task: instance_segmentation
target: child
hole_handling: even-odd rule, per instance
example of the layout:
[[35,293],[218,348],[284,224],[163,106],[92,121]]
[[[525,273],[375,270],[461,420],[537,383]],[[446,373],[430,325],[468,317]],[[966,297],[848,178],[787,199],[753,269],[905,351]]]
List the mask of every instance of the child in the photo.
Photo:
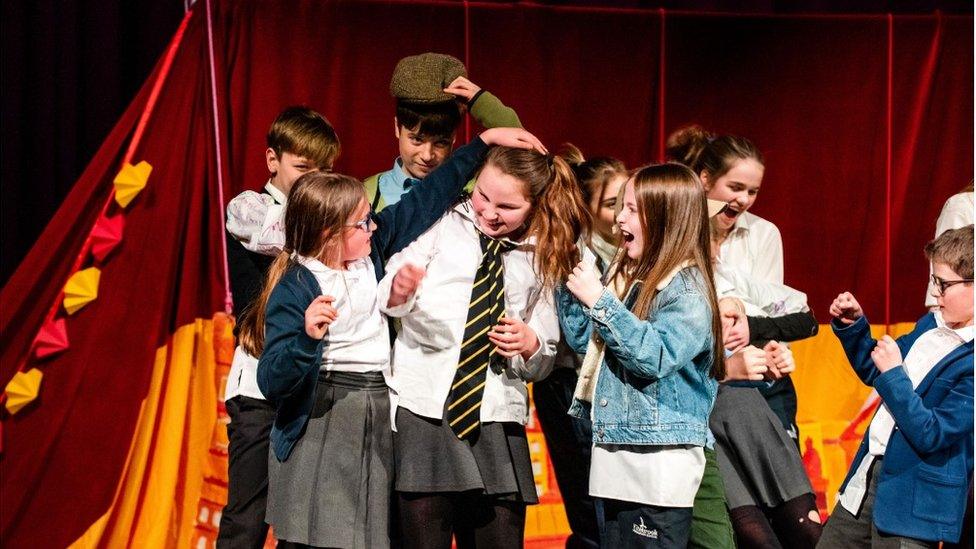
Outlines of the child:
[[[284,109],[276,118],[269,129],[265,157],[270,176],[262,192],[246,191],[231,200],[227,207],[226,235],[229,269],[235,316],[239,320],[259,293],[268,268],[283,245],[281,221],[290,188],[301,175],[316,170],[330,170],[340,151],[340,145],[333,127],[322,115],[308,108],[295,106]],[[259,390],[256,377],[258,360],[237,347],[227,380],[224,398],[230,421],[228,425],[228,499],[221,515],[217,547],[263,548],[268,529],[265,519],[267,492],[268,437],[274,417],[274,408]]]
[[840,491],[838,502],[824,529],[819,547],[937,547],[939,541],[954,542],[960,539],[969,481],[973,471],[973,225],[947,231],[925,246],[925,254],[931,263],[938,310],[922,317],[911,332],[895,340],[886,335],[878,342],[871,337],[870,325],[855,297],[847,292],[840,294],[831,305],[832,325],[856,374],[881,395],[882,403],[871,422]]
[[642,168],[627,182],[617,223],[623,239],[623,254],[617,264],[611,267],[608,287],[604,287],[594,269],[579,265],[558,293],[560,322],[567,341],[579,352],[587,351],[570,414],[592,418],[594,436],[589,494],[595,496],[602,546],[687,547],[694,499],[705,468],[704,447],[709,440],[708,417],[716,394],[717,380],[725,375],[718,310],[709,255],[709,225],[702,185],[692,171],[676,163]]
[[[765,167],[763,155],[756,145],[746,138],[732,135],[718,135],[707,132],[700,126],[695,125],[676,130],[667,140],[667,156],[690,167],[700,177],[708,198],[726,203],[726,207],[715,216],[713,223],[717,230],[718,259],[722,265],[734,268],[756,281],[783,284],[784,277],[782,237],[775,224],[749,212],[755,203],[763,181]],[[791,378],[787,376],[761,390],[769,405],[793,439],[799,439],[796,423],[796,392]]]
[[389,375],[389,334],[385,318],[380,315],[376,299],[376,281],[382,276],[385,259],[422,233],[452,204],[489,143],[525,147],[542,145],[524,130],[496,129],[460,149],[449,162],[431,175],[426,186],[379,214],[371,213],[360,181],[337,174],[312,173],[301,177],[290,195],[284,221],[285,244],[269,271],[264,290],[242,322],[241,344],[251,356],[259,356],[258,386],[276,406],[276,416],[270,435],[268,519],[279,539],[290,544],[336,547],[385,547],[389,545],[389,493],[393,476],[388,392],[385,377]]
[[398,144],[399,156],[390,170],[368,177],[364,181],[368,197],[375,211],[379,211],[387,205],[396,203],[404,193],[422,180],[451,154],[464,110],[460,104],[462,100],[476,120],[485,128],[504,127],[521,127],[517,114],[494,96],[467,79],[464,64],[452,56],[435,53],[426,53],[403,58],[398,62],[391,79],[390,90],[396,101],[395,134]]
[[[526,505],[538,502],[524,426],[528,411],[526,382],[543,378],[550,368],[559,334],[552,299],[552,287],[578,261],[577,236],[588,227],[587,213],[570,168],[562,158],[498,146],[490,152],[476,180],[473,195],[450,211],[427,233],[390,261],[389,271],[380,286],[379,297],[385,313],[401,319],[402,327],[394,345],[393,384],[398,400],[395,422],[396,494],[405,547],[450,548],[453,532],[460,547],[522,547]],[[421,289],[403,282],[426,272]]]

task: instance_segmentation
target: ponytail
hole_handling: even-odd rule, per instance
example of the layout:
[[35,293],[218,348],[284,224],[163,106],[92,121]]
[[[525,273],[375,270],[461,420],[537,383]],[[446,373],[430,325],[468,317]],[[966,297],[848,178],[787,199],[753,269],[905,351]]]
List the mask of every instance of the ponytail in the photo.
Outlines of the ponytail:
[[580,255],[577,242],[581,234],[589,234],[591,221],[590,214],[584,201],[571,166],[560,156],[550,157],[552,177],[541,193],[534,201],[534,211],[529,225],[528,234],[536,237],[535,268],[544,286],[550,288],[567,278],[580,260]]
[[287,251],[281,251],[275,258],[273,262],[269,267],[262,291],[258,298],[249,306],[245,310],[240,321],[239,343],[248,354],[253,357],[259,357],[263,353],[265,334],[265,320],[267,303],[272,291],[289,267],[291,262],[290,255]]

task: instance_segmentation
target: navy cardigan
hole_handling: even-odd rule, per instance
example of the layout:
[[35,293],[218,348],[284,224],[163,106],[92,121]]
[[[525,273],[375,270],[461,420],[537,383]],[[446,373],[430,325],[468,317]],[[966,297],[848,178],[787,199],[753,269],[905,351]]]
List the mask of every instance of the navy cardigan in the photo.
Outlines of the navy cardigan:
[[[308,306],[322,291],[312,273],[301,265],[293,263],[272,291],[266,308],[264,350],[258,364],[257,379],[260,390],[278,408],[270,436],[272,448],[279,462],[287,459],[295,443],[302,435],[312,410],[316,384],[325,342],[309,337],[304,330],[304,314]],[[399,202],[371,215],[377,227],[372,235],[370,256],[378,280],[384,276],[384,266],[389,257],[404,248],[434,224],[456,201],[487,149],[487,145],[478,137],[459,149],[446,162],[403,196]]]
[[[834,321],[832,326],[843,347],[854,370],[864,383],[874,387],[891,413],[896,424],[886,448],[877,487],[873,521],[878,530],[884,533],[924,540],[956,542],[960,538],[970,479],[973,471],[974,381],[972,341],[960,345],[935,365],[914,390],[904,367],[898,366],[884,373],[878,371],[870,356],[877,343],[870,335],[870,324],[863,316],[848,327]],[[917,322],[912,332],[896,339],[903,357],[922,334],[936,326],[934,315],[929,313]],[[845,488],[868,451],[869,430],[865,434],[841,491]]]

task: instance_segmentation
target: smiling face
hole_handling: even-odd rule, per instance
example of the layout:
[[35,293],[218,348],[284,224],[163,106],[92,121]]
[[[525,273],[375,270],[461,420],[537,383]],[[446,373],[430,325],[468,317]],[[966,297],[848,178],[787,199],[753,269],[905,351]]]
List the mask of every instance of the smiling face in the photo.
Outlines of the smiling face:
[[515,238],[522,232],[533,206],[524,193],[525,183],[508,174],[504,174],[493,164],[487,163],[479,175],[471,197],[477,225],[484,234],[493,238],[506,237]]
[[396,123],[395,134],[397,138],[400,157],[405,172],[412,177],[422,179],[443,163],[452,150],[455,138],[453,132],[449,137],[424,135],[420,133],[420,125],[413,129],[409,129]]
[[[941,294],[937,286],[933,291],[933,296],[936,297],[938,307],[942,314],[943,319],[950,328],[957,329],[973,325],[974,309],[973,283],[959,283],[946,288],[945,294]],[[951,269],[947,264],[932,261],[933,275],[947,282],[958,280],[964,278]]]
[[605,240],[612,243],[615,237],[611,231],[615,222],[617,200],[620,189],[627,181],[627,177],[623,175],[617,175],[609,180],[603,189],[601,194],[593,194],[588,205],[593,217],[593,230]]
[[321,168],[309,159],[284,151],[279,157],[272,148],[267,148],[266,153],[266,161],[268,170],[272,175],[270,183],[287,196],[297,179],[303,175]]
[[626,183],[621,209],[616,219],[621,234],[623,246],[628,257],[632,259],[637,259],[641,257],[644,247],[644,231],[641,225],[636,198],[634,179],[630,178]]
[[718,178],[711,178],[705,170],[699,175],[705,188],[708,198],[727,203],[727,207],[715,217],[715,222],[720,229],[727,231],[731,229],[740,215],[746,211],[753,205],[761,185],[764,172],[764,166],[753,158],[737,159],[730,170]]

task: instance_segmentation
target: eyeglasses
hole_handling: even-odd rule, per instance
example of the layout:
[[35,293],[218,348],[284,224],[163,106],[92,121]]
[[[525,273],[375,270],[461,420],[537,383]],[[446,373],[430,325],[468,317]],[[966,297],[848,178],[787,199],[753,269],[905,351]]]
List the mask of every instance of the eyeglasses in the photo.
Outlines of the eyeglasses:
[[372,212],[369,212],[365,218],[352,224],[346,224],[347,227],[354,227],[362,230],[367,233],[371,233],[375,230],[376,226],[372,219]]
[[957,284],[964,283],[972,283],[974,279],[944,280],[939,277],[935,275],[931,275],[931,280],[932,284],[939,289],[939,294],[944,295],[948,288]]

